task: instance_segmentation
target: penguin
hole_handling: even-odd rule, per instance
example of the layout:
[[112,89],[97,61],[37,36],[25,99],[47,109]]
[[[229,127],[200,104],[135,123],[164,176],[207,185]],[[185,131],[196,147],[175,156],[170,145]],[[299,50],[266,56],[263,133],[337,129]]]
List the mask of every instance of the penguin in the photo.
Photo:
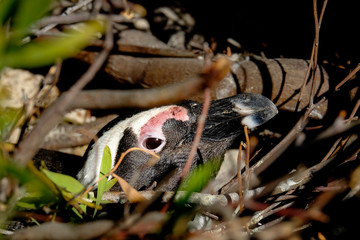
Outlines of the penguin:
[[[84,156],[86,158],[85,163],[77,175],[78,180],[85,186],[93,185],[99,177],[101,162],[105,146],[109,147],[112,158],[112,168],[114,167],[121,154],[130,148],[137,147],[151,152],[158,155],[159,159],[154,163],[154,156],[144,151],[132,151],[127,154],[115,172],[137,190],[145,190],[157,183],[162,182],[155,190],[172,191],[178,187],[181,172],[187,160],[196,132],[198,121],[204,104],[194,101],[186,101],[179,104],[168,105],[143,111],[125,119],[118,117],[106,125],[97,135],[88,148]],[[265,123],[274,117],[278,112],[275,104],[261,94],[244,93],[229,97],[212,101],[208,112],[200,142],[198,146],[197,153],[193,162],[191,168],[215,158],[221,158],[237,137],[243,133],[244,126],[253,129]],[[113,187],[112,191],[121,190],[118,184]]]

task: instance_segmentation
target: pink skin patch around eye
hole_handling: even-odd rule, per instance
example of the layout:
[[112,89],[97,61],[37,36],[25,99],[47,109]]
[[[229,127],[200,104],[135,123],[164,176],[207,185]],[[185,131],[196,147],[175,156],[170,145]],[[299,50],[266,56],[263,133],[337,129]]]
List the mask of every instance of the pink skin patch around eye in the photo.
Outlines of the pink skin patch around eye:
[[150,119],[146,124],[141,127],[139,141],[139,146],[143,148],[142,144],[143,140],[150,137],[165,140],[165,137],[162,131],[162,125],[169,119],[173,119],[178,120],[185,121],[189,120],[189,117],[185,108],[177,106],[173,106],[159,113]]

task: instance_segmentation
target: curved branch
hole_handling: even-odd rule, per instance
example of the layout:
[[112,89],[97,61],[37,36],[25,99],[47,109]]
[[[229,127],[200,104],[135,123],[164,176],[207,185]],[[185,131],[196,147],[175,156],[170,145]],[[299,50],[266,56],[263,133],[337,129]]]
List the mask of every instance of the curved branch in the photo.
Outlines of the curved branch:
[[76,99],[71,104],[70,108],[75,109],[75,108],[98,109],[121,108],[125,107],[132,108],[148,108],[171,103],[185,99],[192,96],[204,87],[205,82],[203,78],[199,77],[193,77],[184,81],[155,88],[150,89],[128,90],[88,90],[80,92]]

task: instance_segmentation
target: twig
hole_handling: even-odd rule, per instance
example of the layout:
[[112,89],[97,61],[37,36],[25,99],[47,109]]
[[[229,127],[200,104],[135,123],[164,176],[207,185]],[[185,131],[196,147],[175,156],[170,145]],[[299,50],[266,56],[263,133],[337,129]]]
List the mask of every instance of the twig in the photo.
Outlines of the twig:
[[[309,78],[310,70],[313,69],[313,84],[311,89],[311,93],[312,93],[314,92],[314,86],[315,86],[314,82],[316,78],[317,63],[317,59],[319,40],[319,34],[320,28],[322,21],[326,5],[327,5],[327,0],[324,1],[322,11],[319,19],[318,17],[316,0],[314,0],[313,3],[314,7],[313,8],[314,12],[315,28],[315,36],[312,49],[311,56],[309,61],[309,65],[305,76],[303,84],[300,90],[298,101],[296,108],[297,109],[298,109],[308,79]],[[312,94],[310,94],[310,105],[313,104],[313,98]]]
[[315,109],[321,104],[322,104],[325,99],[326,98],[321,98],[317,103],[312,105],[312,107],[309,107],[302,117],[298,120],[298,121],[286,136],[272,149],[261,159],[253,166],[250,168],[252,168],[252,172],[256,175],[258,175],[262,172],[276,160],[288,147],[296,138],[303,130],[304,128],[307,124],[309,120],[309,116],[311,112]]
[[194,159],[197,152],[198,147],[202,134],[204,128],[207,115],[209,110],[211,99],[211,93],[210,88],[206,88],[204,91],[204,101],[202,111],[200,116],[198,120],[198,126],[197,124],[196,134],[187,160],[182,172],[180,179],[183,180],[188,173],[192,165]]
[[360,63],[359,63],[356,68],[349,73],[340,83],[336,85],[335,90],[336,91],[350,79],[360,70]]
[[[45,17],[39,20],[40,21],[36,23],[39,27],[43,27],[49,25],[65,24],[69,24],[81,22],[91,19],[91,14],[87,12],[81,12],[83,13],[79,13],[70,15],[62,15]],[[43,29],[41,33],[45,33]]]
[[[286,209],[295,203],[293,202],[291,202],[284,205],[280,205],[282,204],[279,202],[278,202],[271,204],[272,205],[257,203],[259,204],[254,203],[250,203],[253,204],[257,209],[258,207],[262,210],[260,210],[252,216],[248,223],[249,226],[257,225],[259,222],[265,218],[270,216],[281,211],[282,210]],[[258,206],[255,205],[260,205]]]
[[[263,171],[277,159],[287,148],[296,138],[302,131],[308,122],[308,119],[311,112],[324,101],[324,97],[315,104],[313,102],[315,92],[314,89],[316,76],[315,72],[316,70],[319,39],[319,32],[321,25],[325,9],[327,2],[327,0],[324,1],[323,6],[321,13],[320,18],[318,18],[317,13],[317,9],[316,0],[313,1],[314,7],[315,29],[315,37],[313,45],[312,54],[309,65],[309,68],[314,68],[313,79],[313,85],[312,85],[310,98],[309,107],[303,116],[302,116],[291,130],[279,144],[278,144],[261,159],[257,164],[253,166],[253,172],[257,175]],[[303,91],[307,78],[305,78],[303,86],[301,90]],[[299,105],[301,98],[301,91],[300,94],[298,103]]]
[[238,205],[239,210],[238,213],[241,214],[244,209],[244,200],[242,192],[243,188],[242,178],[241,173],[241,168],[242,150],[242,142],[239,146],[239,150],[237,162],[237,175],[238,185],[239,203],[239,207]]
[[354,118],[356,113],[360,107],[360,99],[358,99],[349,117],[347,118],[350,119]]
[[256,164],[252,167],[252,171],[255,175],[259,175],[262,172],[276,160],[287,148],[291,143],[295,140],[299,133],[301,133],[303,129],[306,125],[308,121],[308,116],[307,118],[304,114],[298,121],[288,134],[284,137],[280,143],[279,143],[272,149]]
[[[75,23],[87,21],[94,18],[94,17],[91,13],[87,12],[82,12],[78,13],[69,15],[62,15],[45,17],[41,19],[36,23],[39,28],[44,27],[49,25],[68,24],[73,24]],[[118,23],[127,23],[132,22],[132,20],[122,15],[114,14],[96,14],[101,18],[107,18],[112,21]],[[46,33],[42,30],[41,30],[34,31],[38,34],[43,34]]]
[[230,64],[228,58],[220,58],[214,63],[210,66],[205,64],[205,72],[204,77],[206,85],[204,92],[204,99],[202,111],[200,116],[198,122],[196,133],[188,158],[184,167],[181,174],[180,181],[184,179],[191,167],[195,156],[197,152],[198,147],[202,134],[204,128],[207,115],[210,107],[211,99],[211,87],[224,78],[230,69]]
[[56,221],[41,224],[41,225],[34,227],[27,228],[17,232],[12,235],[11,239],[37,239],[41,240],[48,239],[93,239],[100,238],[111,230],[114,226],[114,222],[107,220],[99,220],[77,225],[73,224],[65,223],[54,222]]
[[172,84],[170,84],[160,87],[148,89],[130,90],[91,90],[81,91],[77,97],[71,104],[71,109],[79,108],[94,109],[111,109],[127,107],[130,108],[148,108],[171,103],[185,99],[204,89],[205,79],[200,77],[192,77],[183,81]]
[[[337,139],[328,152],[325,156],[321,161],[322,162],[328,159],[332,155],[339,144],[342,138],[343,137],[341,137]],[[355,105],[355,106],[352,111],[348,118],[348,119],[352,119],[355,115],[360,106],[360,98]],[[349,122],[346,123],[350,124],[350,120]],[[343,118],[342,120],[344,120]]]
[[114,114],[112,114],[104,117],[98,118],[94,121],[80,125],[74,124],[60,124],[49,132],[45,138],[43,143],[40,147],[50,150],[58,150],[63,148],[67,148],[86,145],[95,137],[96,137],[96,133],[100,131],[104,126],[112,120],[118,116]]
[[[360,69],[360,63],[359,63],[356,68],[349,73],[335,88],[335,91],[338,91],[341,86],[342,86],[356,74]],[[333,153],[339,144],[342,138],[340,136],[335,142],[327,153],[323,158],[321,161],[322,162],[328,159]],[[355,115],[360,106],[360,100],[358,100],[355,105],[351,113],[348,118],[348,119],[352,119]]]
[[56,64],[52,66],[51,67],[44,80],[43,79],[43,84],[46,85],[50,86],[50,88],[43,94],[41,98],[37,100],[37,101],[35,104],[37,108],[36,111],[35,108],[31,115],[35,113],[38,109],[39,106],[41,106],[41,104],[50,94],[54,87],[58,82],[59,80],[62,67],[62,60],[60,59],[59,58],[56,62]]
[[[235,205],[239,202],[239,197],[238,193],[232,193],[221,195],[201,193],[194,192],[190,197],[187,202],[197,204],[203,207],[205,207]],[[124,192],[105,192],[103,196],[103,200],[107,200],[115,203],[119,203],[123,204],[127,202],[128,198]],[[162,202],[168,203],[171,200],[177,201],[177,200],[182,198],[185,195],[189,193],[185,191],[177,191],[175,196],[175,193],[171,191],[162,193]],[[139,193],[143,195],[145,199],[151,199],[159,195],[159,192],[155,191],[139,191]],[[257,193],[256,190],[248,190],[254,195]]]
[[[66,16],[80,9],[88,4],[94,0],[83,0],[81,1],[80,1],[75,5],[66,9],[64,13],[61,14],[61,16]],[[39,36],[40,35],[48,31],[57,26],[57,23],[53,23],[53,24],[48,25],[43,28],[42,29],[38,31]]]
[[44,138],[49,131],[61,121],[64,114],[68,109],[68,108],[76,97],[81,89],[90,82],[102,66],[106,60],[113,46],[112,29],[111,23],[109,21],[108,24],[104,44],[104,48],[99,55],[95,62],[91,65],[86,73],[80,77],[80,79],[71,87],[69,91],[60,96],[56,102],[47,109],[44,112],[38,121],[34,128],[20,143],[13,156],[20,165],[25,165],[27,161],[31,159],[36,153],[42,143]]
[[244,133],[246,141],[246,155],[245,166],[246,178],[245,190],[247,191],[249,188],[251,173],[249,164],[250,160],[250,143],[248,131],[246,124],[244,127]]
[[315,0],[313,0],[313,4],[315,24],[315,42],[314,40],[315,46],[313,65],[313,74],[312,85],[310,95],[310,100],[309,105],[311,108],[314,103],[315,87],[316,80],[316,76],[318,64],[318,55],[319,41],[319,37],[321,25],[325,10],[327,3],[328,0],[325,0],[323,4],[322,10],[320,15],[320,19],[318,16],[317,9],[317,1]]

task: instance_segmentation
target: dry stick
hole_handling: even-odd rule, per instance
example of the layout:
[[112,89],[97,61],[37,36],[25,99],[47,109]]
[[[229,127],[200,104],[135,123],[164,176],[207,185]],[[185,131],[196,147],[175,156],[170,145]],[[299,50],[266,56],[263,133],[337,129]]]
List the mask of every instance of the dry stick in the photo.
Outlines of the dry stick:
[[237,214],[241,214],[244,209],[244,201],[242,192],[243,186],[242,188],[243,183],[242,185],[241,167],[242,151],[242,143],[240,143],[239,148],[238,158],[237,165],[237,175],[238,185],[239,203],[238,205],[239,209],[239,213]]
[[60,124],[52,130],[50,131],[41,147],[50,150],[58,150],[62,148],[69,148],[89,144],[92,139],[96,142],[97,138],[96,134],[108,123],[112,120],[119,116],[115,114],[111,114],[103,117],[100,117],[95,120],[81,125],[73,124]]
[[[235,211],[237,215],[241,214],[244,209],[244,200],[242,192],[243,187],[243,183],[241,173],[241,164],[242,148],[243,142],[241,142],[239,148],[238,160],[237,165],[237,173],[238,185],[239,203],[237,208]],[[246,147],[245,145],[246,151],[245,170],[246,174],[245,181],[245,187],[244,191],[249,191],[250,173],[249,163],[250,161],[250,142],[248,133],[247,126],[244,126],[244,133],[246,141]]]
[[313,10],[315,25],[315,35],[313,49],[313,63],[312,70],[313,68],[312,79],[312,83],[310,93],[309,106],[310,108],[313,104],[314,95],[313,97],[314,92],[315,83],[317,68],[318,51],[319,43],[319,31],[320,29],[318,16],[317,9],[317,0],[313,0]]
[[[356,68],[349,73],[335,88],[335,91],[340,90],[338,89],[342,86],[357,73],[360,69],[360,63],[359,63]],[[337,147],[340,142],[342,138],[338,138],[340,139],[337,139],[328,152],[325,156],[321,161],[322,162],[328,159],[333,153]],[[360,106],[360,100],[358,100],[348,119],[352,119]]]
[[296,105],[295,112],[297,112],[300,105],[301,100],[303,95],[303,93],[305,89],[307,80],[309,77],[313,62],[315,49],[315,39],[313,45],[313,46],[310,59],[309,61],[309,65],[307,69],[303,84],[300,90],[300,91],[297,104]]
[[295,140],[299,133],[301,133],[303,129],[306,125],[308,121],[308,119],[304,114],[298,121],[288,134],[284,137],[280,143],[279,143],[272,149],[261,159],[260,159],[259,163],[255,165],[252,167],[252,171],[255,175],[259,175],[262,172],[276,160],[287,148],[291,143]]
[[309,104],[310,108],[312,107],[314,103],[315,87],[316,79],[316,75],[318,64],[317,65],[318,59],[319,37],[321,25],[325,10],[327,4],[327,0],[324,1],[322,9],[320,16],[320,20],[318,17],[317,8],[317,0],[313,0],[314,17],[315,21],[315,47],[313,65],[314,63],[313,70],[313,74],[312,85],[310,95],[310,100]]
[[104,44],[104,48],[85,74],[81,76],[79,80],[66,92],[58,98],[58,100],[54,103],[49,108],[45,110],[32,131],[19,143],[19,145],[14,154],[14,158],[19,164],[24,166],[36,153],[43,141],[47,133],[62,120],[63,115],[76,97],[80,90],[88,84],[93,78],[103,65],[107,58],[113,46],[112,29],[111,23],[108,22]]
[[356,104],[355,105],[355,106],[350,115],[348,119],[350,119],[354,118],[354,117],[360,106],[360,99],[358,99]]
[[[94,0],[82,0],[84,1],[80,1],[75,5],[66,9],[65,12],[62,13],[61,16],[65,16],[70,14],[80,9],[88,4]],[[39,33],[37,34],[42,34],[52,29],[57,26],[57,23],[53,23],[55,24],[50,24],[46,26],[37,32]]]
[[250,143],[248,131],[247,126],[244,126],[244,133],[246,141],[246,158],[245,165],[246,175],[246,179],[245,190],[247,191],[249,188],[250,179],[251,173],[249,165],[250,159]]
[[[360,69],[360,63],[359,63],[356,68],[349,73],[335,88],[335,92],[357,73]],[[328,152],[325,156],[321,161],[322,162],[328,159],[333,153],[337,147],[340,142],[342,138],[341,137],[337,139]],[[348,119],[352,119],[355,115],[360,106],[360,98],[355,105]]]
[[[263,171],[277,159],[287,148],[296,138],[302,131],[308,122],[308,118],[311,112],[319,105],[324,101],[324,98],[320,100],[315,104],[313,102],[315,92],[314,89],[314,82],[311,91],[310,102],[309,107],[303,116],[302,116],[291,130],[280,143],[279,143],[258,162],[260,163],[253,166],[253,172],[257,175]],[[315,60],[317,61],[318,48],[319,40],[319,32],[321,25],[327,2],[327,0],[324,1],[322,11],[319,19],[318,20],[317,11],[316,0],[313,1],[314,6],[315,32],[316,32],[310,62],[317,66],[317,62],[313,61]],[[313,83],[315,80],[315,71],[314,73]],[[309,64],[308,72],[311,67],[311,64]],[[307,79],[304,79],[304,87]]]
[[65,15],[51,16],[45,17],[39,20],[37,23],[38,26],[41,27],[49,25],[56,24],[55,26],[58,24],[71,24],[86,21],[91,19],[91,14],[88,12],[82,12],[84,13],[80,13],[69,15]]
[[[321,161],[322,162],[326,160],[332,155],[333,155],[334,151],[336,150],[338,145],[340,142],[342,138],[343,137],[341,137],[337,139],[330,149],[326,155]],[[348,119],[352,119],[355,115],[360,106],[360,100],[359,98],[349,117],[348,118]],[[350,124],[350,121],[347,123]]]
[[36,103],[37,107],[39,107],[39,104],[45,100],[50,94],[54,87],[55,87],[59,80],[62,67],[62,59],[58,59],[56,62],[56,64],[51,67],[48,73],[43,81],[45,85],[50,85],[50,87],[45,94],[44,93],[40,100]]
[[325,98],[323,98],[320,100],[310,108],[308,108],[306,112],[304,114],[286,136],[272,149],[261,159],[255,165],[251,167],[252,171],[255,175],[259,175],[262,172],[276,160],[288,147],[296,138],[303,130],[304,128],[307,124],[309,120],[309,116],[312,111],[325,101]]
[[204,96],[204,100],[201,114],[199,118],[195,136],[189,155],[180,177],[181,182],[189,172],[196,154],[205,124],[206,118],[210,107],[211,99],[211,87],[216,83],[225,77],[229,72],[230,66],[228,59],[224,58],[219,58],[216,63],[211,64],[209,57],[212,53],[212,51],[205,56],[205,68],[204,70],[205,74],[204,79],[205,83]]
[[77,97],[71,104],[71,109],[78,108],[103,109],[128,107],[147,108],[167,104],[185,99],[200,91],[200,90],[204,88],[205,79],[198,76],[194,76],[183,81],[159,87],[148,89],[124,90],[91,90],[81,91]]
[[204,128],[207,115],[209,110],[211,99],[211,92],[209,87],[206,87],[204,91],[204,101],[202,111],[198,121],[197,130],[196,128],[196,133],[188,158],[184,167],[181,175],[180,180],[183,180],[188,173],[192,165],[195,156],[197,152],[198,146],[201,139],[202,133]]
[[54,79],[51,82],[51,87],[39,98],[40,93],[40,89],[32,99],[32,100],[37,99],[39,100],[36,103],[35,101],[35,105],[33,109],[29,109],[32,111],[26,113],[25,115],[27,118],[32,116],[34,114],[39,111],[39,106],[42,101],[50,94],[52,89],[57,83],[59,79],[62,66],[62,62],[61,60],[57,60],[55,65],[51,66],[49,71],[43,81],[46,85],[47,80],[50,78]]
[[[304,80],[303,84],[300,90],[298,101],[296,108],[297,109],[298,109],[302,96],[306,86],[307,79],[309,78],[310,70],[313,69],[313,79],[317,79],[315,77],[317,62],[317,56],[319,40],[319,33],[322,21],[327,3],[327,0],[324,1],[322,11],[320,15],[320,18],[318,19],[317,11],[316,0],[313,1],[314,6],[314,10],[315,28],[315,38],[313,44],[311,55],[309,62],[309,64]],[[311,105],[313,100],[313,99],[311,96],[310,103]],[[313,83],[312,90],[314,86],[314,84]]]
[[350,79],[360,70],[360,63],[358,63],[357,67],[348,74],[347,77],[338,84],[336,85],[335,90],[336,91]]

